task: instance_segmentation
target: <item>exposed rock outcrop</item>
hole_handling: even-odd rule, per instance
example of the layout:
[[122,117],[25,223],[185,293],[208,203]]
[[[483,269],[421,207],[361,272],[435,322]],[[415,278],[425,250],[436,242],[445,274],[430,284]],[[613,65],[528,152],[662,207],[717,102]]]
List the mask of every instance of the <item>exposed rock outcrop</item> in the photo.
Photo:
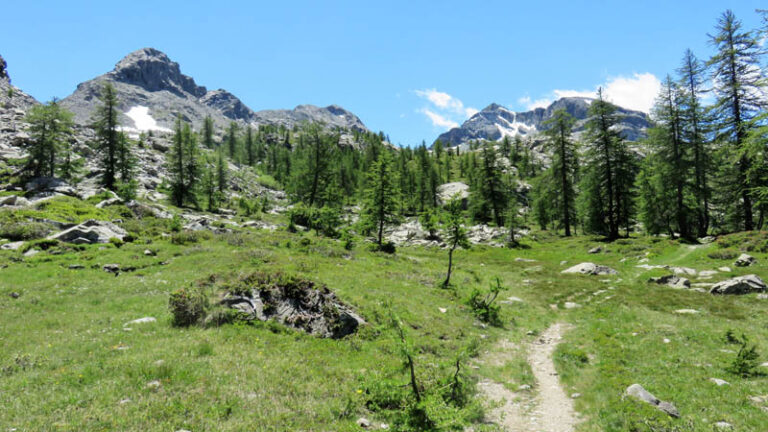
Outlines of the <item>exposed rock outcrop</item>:
[[574,273],[590,275],[615,275],[619,273],[617,271],[607,266],[599,265],[589,262],[584,262],[586,263],[581,263],[562,271],[561,273],[569,274]]
[[757,276],[753,274],[740,276],[714,284],[710,290],[710,294],[733,294],[737,295],[753,293],[754,292],[762,292],[766,291],[766,284]]
[[111,238],[124,239],[127,233],[124,229],[110,222],[93,220],[88,221],[47,237],[53,240],[57,240],[68,243],[79,244],[108,243]]

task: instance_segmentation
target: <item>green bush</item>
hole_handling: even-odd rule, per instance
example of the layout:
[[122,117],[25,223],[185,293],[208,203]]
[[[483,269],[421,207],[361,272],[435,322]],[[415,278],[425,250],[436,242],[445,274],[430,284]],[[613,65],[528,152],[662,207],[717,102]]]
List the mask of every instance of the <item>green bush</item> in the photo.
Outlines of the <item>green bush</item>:
[[209,305],[208,299],[200,289],[193,289],[181,288],[171,293],[169,300],[169,309],[172,315],[172,323],[174,326],[185,327],[201,323],[206,316]]
[[208,231],[180,231],[182,232],[177,232],[172,235],[170,240],[172,244],[179,245],[186,245],[192,243],[197,243],[202,240],[209,240],[214,236]]
[[707,254],[708,257],[712,259],[725,260],[735,259],[738,255],[736,252],[730,249],[726,249],[722,250],[716,250]]
[[298,204],[289,211],[289,228],[295,229],[296,225],[300,225],[310,229],[314,229],[320,234],[329,237],[335,238],[339,236],[338,230],[342,223],[341,215],[338,209],[326,206],[320,208],[310,207],[303,204]]
[[42,238],[46,236],[50,232],[50,228],[46,224],[33,222],[11,222],[7,223],[3,222],[0,226],[0,238],[5,238],[12,241],[25,241]]
[[109,243],[113,245],[117,248],[121,248],[124,244],[124,241],[121,239],[116,237],[113,237],[109,238]]
[[741,346],[731,364],[727,369],[730,372],[743,378],[746,378],[761,375],[758,370],[759,362],[759,356],[756,345],[750,345],[747,336],[742,334],[737,343]]
[[496,285],[492,285],[488,292],[484,292],[476,288],[472,292],[466,303],[470,308],[475,316],[481,321],[496,326],[501,326],[502,322],[500,316],[500,306],[494,302],[502,289],[499,278],[496,278]]

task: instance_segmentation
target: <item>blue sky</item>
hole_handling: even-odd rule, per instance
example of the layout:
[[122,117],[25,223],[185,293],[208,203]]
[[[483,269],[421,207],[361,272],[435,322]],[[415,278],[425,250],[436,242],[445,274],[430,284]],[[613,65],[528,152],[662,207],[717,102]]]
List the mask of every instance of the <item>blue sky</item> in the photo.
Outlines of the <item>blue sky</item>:
[[588,93],[603,84],[616,103],[642,110],[651,103],[658,79],[677,68],[686,47],[705,59],[711,52],[706,33],[711,33],[719,15],[730,7],[749,29],[759,24],[755,9],[767,6],[758,1],[511,1],[299,1],[265,2],[127,1],[4,1],[0,33],[0,54],[6,58],[14,84],[41,100],[68,96],[79,83],[111,70],[120,57],[138,48],[150,46],[160,49],[180,64],[183,72],[210,89],[226,88],[254,109],[291,108],[299,104],[340,105],[357,114],[369,128],[389,134],[393,142],[408,145],[434,140],[439,133],[467,119],[474,111],[495,102],[517,110],[543,104],[561,95]]

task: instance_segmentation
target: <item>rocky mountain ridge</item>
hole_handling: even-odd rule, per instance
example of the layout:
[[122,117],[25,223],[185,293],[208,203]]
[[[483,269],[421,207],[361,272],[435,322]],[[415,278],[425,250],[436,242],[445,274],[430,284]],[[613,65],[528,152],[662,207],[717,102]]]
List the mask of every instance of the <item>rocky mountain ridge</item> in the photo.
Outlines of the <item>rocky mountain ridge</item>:
[[[493,103],[471,117],[459,127],[450,130],[440,135],[437,139],[445,145],[452,146],[464,144],[474,140],[489,140],[498,141],[507,136],[512,137],[517,136],[526,137],[533,136],[546,129],[544,122],[550,118],[557,109],[564,109],[576,120],[574,131],[577,135],[584,131],[588,117],[589,106],[594,99],[583,97],[564,97],[552,103],[546,108],[537,108],[524,112],[514,112],[498,104]],[[619,129],[628,141],[636,141],[645,136],[646,130],[651,124],[647,114],[640,112],[618,107],[618,112],[621,117]]]
[[75,113],[75,121],[83,125],[89,122],[103,84],[110,81],[116,88],[122,113],[121,121],[129,131],[170,130],[178,114],[198,130],[206,117],[210,116],[219,128],[225,127],[232,121],[255,126],[266,124],[282,125],[290,127],[305,121],[322,122],[328,126],[361,131],[368,130],[356,115],[338,106],[318,107],[310,105],[300,105],[292,110],[268,110],[255,112],[234,95],[224,89],[210,90],[197,84],[193,78],[182,73],[179,64],[171,60],[165,53],[153,48],[144,48],[129,54],[119,61],[112,71],[80,84],[71,95],[62,100],[62,105]]

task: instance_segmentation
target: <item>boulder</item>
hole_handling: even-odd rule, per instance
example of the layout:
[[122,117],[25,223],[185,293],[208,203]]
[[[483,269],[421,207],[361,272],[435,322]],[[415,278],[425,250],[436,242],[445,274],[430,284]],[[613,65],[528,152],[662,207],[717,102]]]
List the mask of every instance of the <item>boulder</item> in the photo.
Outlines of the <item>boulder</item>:
[[173,215],[165,210],[133,200],[126,203],[126,207],[128,207],[136,217],[141,218],[149,216],[161,219],[172,219]]
[[753,257],[747,254],[741,254],[734,263],[735,266],[740,267],[747,267],[756,264],[757,260]]
[[588,251],[588,254],[596,254],[602,252],[602,247],[598,246],[593,248]]
[[0,246],[0,249],[5,250],[17,250],[22,246],[24,245],[24,241],[16,241],[18,242],[13,242],[4,244]]
[[437,198],[440,205],[444,205],[455,197],[461,200],[464,207],[466,207],[466,202],[469,197],[469,191],[470,187],[466,184],[462,182],[452,182],[438,186],[437,191]]
[[75,189],[63,180],[52,177],[36,177],[25,184],[25,191],[38,193],[42,192],[57,193],[77,197],[79,196]]
[[11,196],[0,197],[0,206],[6,206],[25,207],[31,204],[28,200],[22,197],[15,195],[9,195]]
[[658,409],[673,417],[678,418],[681,416],[675,406],[669,402],[661,401],[645,389],[639,384],[633,384],[625,390],[625,395],[654,406]]
[[748,275],[738,276],[715,284],[710,290],[710,294],[734,294],[738,295],[743,294],[748,294],[754,292],[762,292],[766,291],[766,285],[759,277],[753,274]]
[[685,278],[680,277],[676,275],[664,275],[666,276],[654,277],[650,278],[649,282],[670,286],[676,288],[690,288],[691,285],[689,280]]
[[274,320],[284,325],[321,337],[338,339],[353,333],[366,322],[348,306],[341,302],[332,291],[323,285],[319,286],[310,281],[292,278],[270,277],[260,277],[250,289],[236,293],[229,293],[221,300],[221,304],[238,311],[248,319],[256,319],[261,321]]
[[123,240],[127,233],[125,230],[110,222],[93,220],[89,220],[80,224],[50,236],[47,238],[69,243],[80,244],[109,243],[110,238],[116,238]]
[[590,275],[615,275],[619,273],[615,270],[606,266],[599,265],[589,262],[584,262],[586,263],[581,263],[562,271],[561,273],[576,273]]

